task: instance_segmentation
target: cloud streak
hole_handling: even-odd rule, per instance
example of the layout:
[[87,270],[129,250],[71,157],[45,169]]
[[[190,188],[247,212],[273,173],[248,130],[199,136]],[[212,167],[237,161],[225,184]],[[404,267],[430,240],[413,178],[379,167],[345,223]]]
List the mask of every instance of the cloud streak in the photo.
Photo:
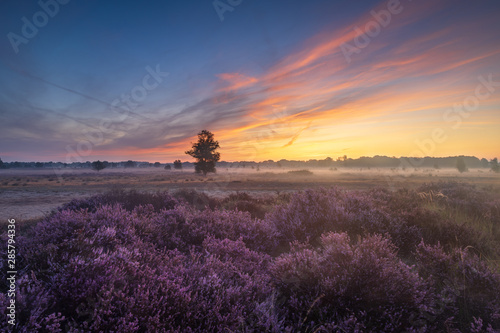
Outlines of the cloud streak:
[[[289,52],[276,61],[257,68],[250,60],[257,54],[248,54],[245,61],[237,61],[207,48],[207,55],[217,59],[186,74],[171,64],[172,74],[129,118],[109,110],[109,91],[95,96],[82,90],[55,83],[53,79],[23,72],[23,76],[80,97],[64,110],[38,102],[47,99],[43,90],[36,92],[37,102],[31,102],[31,106],[6,102],[7,97],[3,97],[2,110],[30,108],[39,121],[35,124],[24,124],[21,119],[5,111],[0,116],[3,121],[2,127],[12,129],[1,134],[1,155],[16,156],[16,149],[26,154],[29,150],[30,140],[43,140],[43,133],[49,136],[54,156],[64,156],[64,146],[84,141],[83,131],[96,129],[103,118],[111,122],[113,129],[103,134],[105,140],[95,145],[92,157],[111,160],[132,158],[149,160],[151,156],[163,161],[186,157],[183,153],[200,130],[207,129],[214,132],[222,147],[222,157],[227,160],[306,159],[313,157],[334,157],[348,149],[351,156],[372,155],[409,155],[413,149],[415,140],[426,135],[437,126],[443,126],[443,112],[473,92],[479,75],[493,74],[499,82],[498,64],[500,59],[498,10],[481,9],[477,4],[463,1],[459,6],[453,1],[401,1],[402,11],[391,18],[391,22],[347,61],[341,47],[346,43],[354,45],[358,32],[374,20],[373,13],[387,9],[387,1],[383,1],[340,24],[332,23],[306,40],[289,47]],[[465,141],[473,141],[487,157],[494,157],[496,148],[485,142],[500,142],[500,135],[484,129],[487,124],[499,124],[500,93],[484,101],[471,119],[464,119],[464,127],[476,135],[455,133],[435,154],[464,154]],[[40,153],[36,158],[44,161]]]

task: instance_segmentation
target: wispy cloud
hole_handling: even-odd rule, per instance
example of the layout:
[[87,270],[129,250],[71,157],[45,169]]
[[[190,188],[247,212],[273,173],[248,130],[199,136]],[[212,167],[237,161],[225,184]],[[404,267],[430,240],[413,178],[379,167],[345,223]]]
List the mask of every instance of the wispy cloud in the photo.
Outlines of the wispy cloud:
[[[3,155],[29,150],[30,140],[50,140],[50,145],[62,155],[67,144],[77,144],[85,139],[83,133],[97,129],[103,117],[113,125],[113,130],[103,133],[104,139],[94,147],[93,155],[116,159],[126,156],[146,159],[150,156],[163,160],[185,157],[183,153],[201,129],[210,129],[221,143],[223,159],[232,160],[247,159],[250,149],[256,160],[337,155],[347,150],[352,156],[382,154],[393,155],[408,155],[415,139],[443,123],[443,111],[461,101],[475,89],[478,75],[495,74],[495,81],[500,81],[498,70],[500,56],[498,12],[485,13],[474,3],[462,1],[458,7],[454,0],[440,1],[401,1],[404,10],[392,17],[391,22],[348,62],[340,47],[345,43],[353,44],[359,30],[374,19],[371,10],[377,12],[387,7],[387,1],[381,1],[361,15],[345,21],[344,25],[333,24],[291,48],[289,52],[276,61],[259,68],[251,64],[252,54],[244,61],[227,61],[217,58],[215,69],[205,65],[186,74],[184,68],[177,70],[172,62],[172,74],[162,87],[127,118],[110,111],[109,106],[120,80],[97,84],[102,93],[85,91],[86,82],[76,86],[62,84],[50,76],[34,75],[27,71],[19,74],[31,82],[0,93],[3,102],[0,117],[2,124],[0,151]],[[500,140],[500,136],[489,129],[481,132],[481,126],[500,123],[500,95],[496,94],[487,99],[471,119],[464,119],[464,127],[476,134],[461,136],[458,132],[435,154],[446,153],[461,146],[467,140],[479,145]],[[61,107],[48,107],[51,89],[58,89],[71,96]],[[11,114],[10,109],[31,111],[31,122]],[[121,63],[121,70],[112,77],[124,77],[123,70],[128,68]],[[25,105],[16,101],[25,99],[28,94],[31,102]],[[32,81],[43,83],[45,88],[35,88]],[[494,147],[480,148],[493,154]],[[216,58],[224,52],[214,52],[209,55]],[[138,71],[134,75],[140,78],[145,74]],[[124,90],[129,92],[136,82]],[[104,89],[108,84],[113,93]]]

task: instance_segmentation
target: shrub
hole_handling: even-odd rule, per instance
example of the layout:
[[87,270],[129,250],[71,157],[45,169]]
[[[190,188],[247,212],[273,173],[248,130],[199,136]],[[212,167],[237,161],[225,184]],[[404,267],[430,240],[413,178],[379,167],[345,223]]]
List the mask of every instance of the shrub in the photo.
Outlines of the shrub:
[[[106,331],[135,332],[140,331],[237,330],[241,327],[259,326],[259,317],[251,314],[258,305],[265,302],[272,289],[267,267],[270,261],[269,256],[249,250],[241,240],[220,240],[202,235],[198,251],[181,253],[155,243],[163,236],[176,247],[175,239],[184,244],[193,243],[188,232],[180,232],[186,212],[176,209],[155,213],[152,206],[140,206],[131,213],[118,206],[102,206],[92,213],[85,211],[63,211],[53,215],[34,227],[35,238],[23,241],[21,255],[24,263],[29,263],[29,272],[23,267],[19,267],[18,316],[18,325],[28,332],[43,330],[64,331]],[[150,235],[150,231],[156,231],[154,225],[163,220],[166,231],[161,235]],[[0,303],[4,305],[8,301],[2,293]]]
[[413,326],[408,320],[409,316],[418,312],[425,307],[428,296],[423,282],[415,272],[397,258],[394,246],[386,239],[380,236],[370,236],[362,239],[356,244],[352,244],[346,233],[328,233],[321,237],[319,249],[315,249],[305,244],[295,243],[290,252],[279,257],[271,268],[286,311],[285,315],[287,323],[300,324],[301,330],[311,331],[317,329],[323,323],[328,323],[330,329],[340,330],[347,320],[364,322],[363,328],[367,330],[390,332],[400,332]]
[[[447,331],[493,332],[500,329],[500,279],[495,262],[482,259],[485,252],[498,259],[498,248],[481,240],[495,241],[495,229],[489,239],[474,226],[458,224],[442,214],[463,210],[465,218],[494,224],[498,216],[496,195],[461,184],[425,184],[421,189],[392,192],[381,189],[348,192],[337,189],[321,189],[257,199],[245,193],[232,194],[222,199],[215,199],[198,192],[180,191],[175,198],[165,192],[147,193],[118,190],[71,202],[43,219],[20,224],[16,238],[17,299],[16,308],[17,327],[12,328],[4,321],[0,321],[0,331],[40,332],[93,331],[148,332],[185,332],[216,331],[275,332],[424,332]],[[0,315],[7,315],[7,251],[3,251],[0,263]],[[255,217],[256,213],[273,205],[277,206],[262,219]],[[0,233],[0,244],[7,244],[7,232]],[[431,200],[418,192],[433,193]]]
[[176,160],[173,162],[174,168],[175,169],[182,169],[182,162],[180,160]]
[[246,193],[242,192],[233,193],[228,196],[221,201],[219,207],[224,209],[231,210],[235,210],[249,212],[253,218],[264,218],[266,213],[270,211],[276,202],[276,198],[271,198],[271,197],[256,199]]
[[479,321],[485,328],[489,327],[500,328],[500,274],[489,268],[487,264],[476,255],[471,252],[469,248],[462,249],[456,248],[447,254],[439,244],[431,246],[421,242],[418,247],[416,253],[418,271],[421,276],[426,279],[436,295],[435,303],[431,311],[426,313],[425,319],[444,324],[447,320],[449,327],[463,330],[470,329],[472,322],[476,328]]
[[336,189],[320,189],[318,190],[309,190],[293,195],[289,203],[278,207],[265,218],[275,228],[274,232],[282,247],[295,240],[304,241],[309,239],[313,244],[322,233],[330,231],[347,232],[350,236],[365,235],[373,233],[386,234],[390,236],[398,247],[406,253],[410,253],[418,243],[421,236],[420,230],[416,227],[410,225],[404,220],[397,216],[392,215],[382,207],[378,207],[370,191],[367,195],[354,192],[347,193]]
[[218,200],[210,197],[204,193],[195,190],[189,189],[181,189],[173,193],[173,196],[197,209],[202,210],[206,208],[214,209],[221,204]]
[[231,211],[222,210],[212,211],[207,210],[192,216],[192,220],[200,229],[202,234],[211,235],[219,239],[229,239],[234,241],[239,240],[243,241],[250,249],[267,253],[272,253],[275,249],[277,244],[272,234],[272,229],[269,224],[262,220],[256,219],[252,219],[249,213],[245,212]]
[[70,210],[76,211],[77,210],[85,209],[91,212],[95,212],[97,208],[103,205],[115,205],[117,204],[123,206],[126,210],[131,211],[136,207],[140,205],[152,205],[155,211],[159,211],[163,209],[173,209],[179,202],[167,192],[161,192],[151,193],[143,192],[143,193],[133,190],[127,191],[120,189],[114,189],[102,194],[97,195],[84,199],[75,199],[59,208],[59,211]]
[[328,231],[335,230],[335,226],[340,224],[342,220],[346,219],[347,215],[338,198],[341,196],[341,191],[337,189],[328,190],[323,189],[319,190],[307,190],[296,194],[292,196],[289,203],[278,207],[266,216],[266,220],[273,227],[275,236],[282,247],[295,240],[304,241],[309,239],[314,240],[318,238],[323,232]]

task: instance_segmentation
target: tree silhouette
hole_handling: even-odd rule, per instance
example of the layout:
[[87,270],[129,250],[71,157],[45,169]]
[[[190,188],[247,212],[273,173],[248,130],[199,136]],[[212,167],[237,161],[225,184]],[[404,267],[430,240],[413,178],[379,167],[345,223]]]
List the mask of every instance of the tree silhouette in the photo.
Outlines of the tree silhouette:
[[135,164],[137,163],[131,160],[127,160],[129,161],[125,162],[124,167],[127,168],[134,168],[138,165]]
[[468,170],[467,168],[464,160],[463,157],[458,157],[457,159],[456,166],[459,172],[462,173],[467,171]]
[[99,171],[106,168],[108,166],[105,163],[98,160],[99,161],[96,161],[92,162],[92,169],[97,170],[95,171]]
[[497,173],[499,173],[500,171],[500,165],[497,158],[495,158],[491,160],[491,170]]
[[203,172],[204,176],[205,175],[210,172],[216,172],[216,164],[220,159],[220,153],[214,151],[220,147],[218,141],[214,141],[214,136],[211,132],[206,130],[202,130],[198,135],[198,142],[193,144],[191,150],[184,152],[193,157],[197,160],[194,164],[195,164],[195,172],[198,173]]
[[487,168],[489,167],[489,163],[487,159],[486,158],[482,158],[481,161],[481,165],[483,168]]
[[182,169],[182,162],[180,160],[176,160],[172,163],[174,164],[174,169]]

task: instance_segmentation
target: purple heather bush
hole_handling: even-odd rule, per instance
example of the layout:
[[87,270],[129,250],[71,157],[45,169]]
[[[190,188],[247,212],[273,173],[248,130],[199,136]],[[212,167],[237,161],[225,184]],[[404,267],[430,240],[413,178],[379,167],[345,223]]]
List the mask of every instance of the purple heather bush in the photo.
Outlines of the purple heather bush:
[[[129,213],[119,206],[103,206],[92,213],[85,211],[63,211],[40,223],[34,229],[34,234],[41,238],[28,241],[22,253],[25,261],[35,265],[21,269],[25,272],[19,280],[18,299],[18,316],[21,327],[27,332],[50,331],[49,327],[60,325],[63,331],[92,331],[147,332],[203,330],[220,331],[259,325],[259,321],[247,322],[247,317],[251,319],[254,308],[265,302],[272,289],[267,268],[271,258],[266,254],[249,250],[242,240],[222,240],[206,235],[197,252],[194,246],[189,254],[159,246],[147,236],[150,230],[144,229],[142,217],[169,220],[166,211],[154,214],[152,206]],[[49,230],[54,230],[56,243],[49,243]],[[179,215],[183,212],[177,212],[169,216]]]
[[275,236],[284,248],[292,240],[317,242],[322,233],[331,231],[346,232],[352,236],[375,233],[384,234],[390,237],[400,250],[409,253],[418,243],[422,236],[421,230],[416,226],[408,224],[406,220],[375,204],[370,193],[346,192],[335,188],[331,189],[308,190],[297,194],[288,203],[277,208],[266,217],[275,230]]
[[289,203],[277,207],[265,217],[274,230],[274,234],[281,247],[287,246],[289,242],[296,240],[300,241],[313,240],[317,240],[323,232],[335,230],[347,219],[348,214],[342,204],[342,191],[336,188],[329,190],[325,189],[315,190],[308,190],[297,193],[291,198]]
[[162,209],[172,209],[178,204],[178,200],[171,196],[168,192],[144,193],[138,192],[134,190],[126,191],[122,189],[114,189],[104,194],[100,194],[84,199],[75,199],[59,208],[59,211],[70,210],[87,210],[91,212],[95,212],[97,208],[103,205],[120,205],[125,209],[129,211],[140,205],[152,205],[155,211],[158,211]]
[[437,193],[441,193],[445,196],[435,197],[438,201],[451,207],[456,208],[470,215],[482,218],[487,218],[493,221],[495,225],[500,226],[500,199],[497,193],[476,188],[476,186],[472,184],[452,182],[443,182],[439,183],[431,183],[422,185],[418,191],[425,192],[433,191]]
[[[427,184],[417,190],[389,190],[347,191],[336,188],[302,191],[286,197],[253,198],[244,192],[216,200],[198,192],[182,192],[172,196],[166,192],[148,193],[114,191],[71,202],[40,221],[28,223],[16,237],[17,299],[16,307],[17,325],[13,328],[4,320],[0,320],[0,331],[39,332],[208,332],[220,331],[245,332],[492,332],[500,330],[500,280],[497,261],[500,257],[497,231],[490,233],[474,226],[482,221],[495,225],[498,218],[498,199],[488,192],[457,184]],[[3,252],[0,267],[0,315],[6,319],[7,296],[5,227],[0,237]],[[444,193],[429,204],[417,193],[431,191]],[[462,212],[461,218],[471,220],[473,224],[461,224],[454,221],[450,210]]]
[[281,195],[276,198],[268,196],[259,198],[255,198],[244,192],[239,192],[233,193],[224,198],[220,199],[210,197],[205,193],[194,190],[183,189],[177,191],[173,194],[178,200],[195,208],[198,210],[204,210],[208,209],[213,210],[233,210],[249,212],[253,218],[264,218],[265,214],[271,210],[275,205],[277,200],[287,200],[287,195]]
[[[439,202],[439,197],[432,207],[418,196],[419,190],[415,191],[411,190],[401,189],[396,192],[392,193],[385,189],[376,189],[360,193],[364,197],[364,201],[371,201],[373,206],[372,211],[383,211],[386,215],[403,222],[390,224],[395,228],[388,233],[393,237],[393,242],[398,246],[400,255],[408,256],[423,238],[428,244],[435,244],[439,242],[448,249],[471,246],[485,254],[490,255],[499,251],[494,242],[495,236],[491,234],[482,232],[463,222],[457,223],[450,214],[449,208],[446,204]],[[468,216],[469,220],[475,220],[476,216]]]
[[429,287],[436,296],[433,314],[427,314],[427,319],[448,321],[450,329],[454,326],[465,327],[469,324],[476,328],[480,326],[486,329],[490,327],[500,328],[500,274],[489,266],[468,248],[463,249],[455,248],[449,253],[445,252],[440,244],[432,246],[421,242],[416,249],[417,264],[419,275],[428,281]]
[[246,246],[254,250],[269,253],[273,251],[276,246],[276,242],[272,234],[273,230],[267,221],[256,219],[252,219],[250,213],[230,210],[218,210],[214,211],[206,210],[191,216],[192,222],[198,226],[202,234],[208,235],[212,235],[220,239],[228,239],[235,240],[242,239]]
[[424,282],[413,269],[405,264],[397,257],[395,247],[386,239],[381,236],[367,236],[356,243],[351,241],[346,233],[328,233],[321,236],[319,248],[314,248],[306,244],[295,243],[290,252],[277,258],[272,268],[277,287],[283,299],[286,320],[293,328],[298,327],[307,331],[321,330],[326,331],[332,329],[340,331],[344,327],[375,331],[400,332],[412,327],[407,318],[425,308],[429,295]]

